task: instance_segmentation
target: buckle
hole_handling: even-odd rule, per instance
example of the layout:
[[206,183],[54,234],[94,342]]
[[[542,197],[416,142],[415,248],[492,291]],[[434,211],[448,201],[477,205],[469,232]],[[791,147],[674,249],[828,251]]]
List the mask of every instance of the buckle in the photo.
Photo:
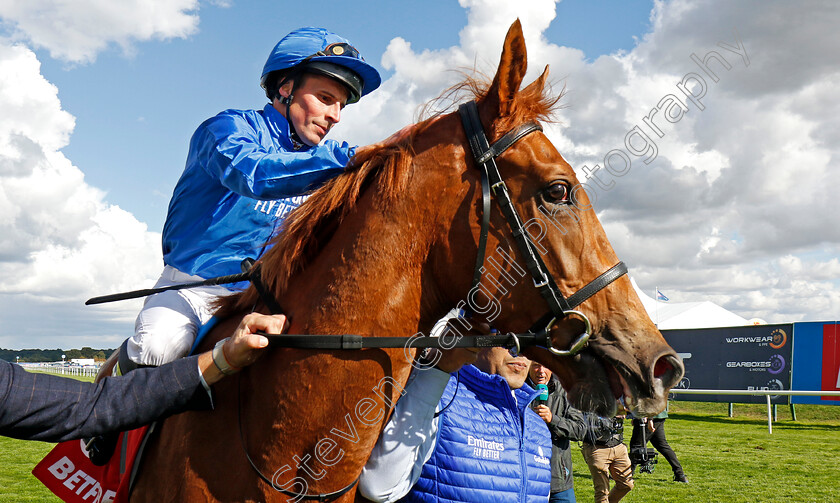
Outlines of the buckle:
[[521,352],[521,348],[519,339],[517,335],[513,333],[509,333],[508,335],[514,339],[515,347],[509,348],[508,353],[513,357],[517,357],[520,353]]
[[[573,356],[582,350],[588,343],[592,330],[591,323],[587,317],[582,312],[574,310],[569,310],[562,313],[566,316],[571,315],[579,316],[585,323],[585,331],[575,339],[567,350],[560,350],[552,347],[550,337],[545,338],[548,344],[547,349],[556,355],[563,356]],[[557,317],[551,319],[544,330],[547,335],[557,320]]]

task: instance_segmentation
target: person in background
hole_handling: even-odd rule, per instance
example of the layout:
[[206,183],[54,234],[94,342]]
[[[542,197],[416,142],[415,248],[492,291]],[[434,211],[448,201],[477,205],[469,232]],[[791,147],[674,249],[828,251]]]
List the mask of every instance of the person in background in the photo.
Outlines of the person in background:
[[[624,413],[623,405],[619,404],[620,414],[615,416],[612,420],[605,418],[594,418],[597,427],[592,431],[606,433],[587,435],[583,442],[582,453],[592,476],[594,488],[594,503],[616,503],[634,488],[634,481],[627,446],[623,443]],[[611,490],[609,482],[610,477],[614,480],[615,484]]]
[[549,503],[576,503],[573,484],[572,461],[570,446],[570,440],[579,441],[584,439],[589,428],[582,413],[570,405],[565,392],[558,378],[547,368],[537,362],[531,362],[527,384],[536,389],[544,385],[547,390],[547,398],[543,401],[539,396],[531,403],[531,407],[546,423],[550,431],[552,444],[551,463],[551,482]]
[[[672,469],[675,482],[688,483],[688,480],[678,459],[675,453],[667,441],[665,434],[664,423],[668,416],[667,409],[653,418],[632,418],[633,429],[630,442],[630,448],[632,452],[635,449],[646,449],[648,441],[667,460]],[[635,464],[632,467],[635,474]]]
[[[544,502],[548,500],[551,476],[550,462],[551,440],[546,423],[528,406],[538,393],[525,383],[530,361],[521,356],[514,357],[505,348],[483,348],[475,354],[462,349],[446,351],[449,360],[441,359],[435,368],[415,368],[405,389],[406,393],[399,400],[360,477],[359,488],[361,495],[376,502],[467,502],[471,503]],[[465,366],[473,358],[474,364]]]
[[271,316],[253,313],[244,318],[231,337],[221,340],[212,351],[173,362],[157,368],[141,369],[122,377],[107,377],[96,384],[52,375],[26,372],[21,366],[0,360],[0,435],[20,439],[59,442],[132,429],[186,410],[212,408],[211,384],[256,361],[268,345],[268,339],[255,332],[280,333],[286,328],[286,318],[282,315]]

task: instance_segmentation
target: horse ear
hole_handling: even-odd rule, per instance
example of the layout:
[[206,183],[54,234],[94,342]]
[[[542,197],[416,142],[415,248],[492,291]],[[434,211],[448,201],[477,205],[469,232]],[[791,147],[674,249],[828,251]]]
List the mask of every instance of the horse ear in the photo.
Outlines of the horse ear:
[[521,91],[522,94],[533,94],[537,96],[541,96],[547,80],[549,73],[549,67],[547,64],[542,74],[534,81]]
[[517,19],[508,30],[505,40],[500,61],[499,67],[487,96],[489,104],[497,105],[499,116],[504,116],[511,112],[514,98],[521,84],[527,69],[527,55],[524,37],[519,19]]

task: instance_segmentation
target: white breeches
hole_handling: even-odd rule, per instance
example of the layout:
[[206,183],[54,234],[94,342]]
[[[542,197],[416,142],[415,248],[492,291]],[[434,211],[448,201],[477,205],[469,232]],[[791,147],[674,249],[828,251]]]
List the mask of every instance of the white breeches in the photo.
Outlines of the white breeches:
[[[162,292],[148,297],[135,322],[135,332],[126,345],[128,357],[137,364],[158,366],[170,362],[187,355],[194,341],[199,328],[211,318],[210,305],[217,297],[234,293],[221,286],[206,286],[202,287]],[[202,280],[205,278],[185,274],[170,266],[166,265],[155,287],[159,287]]]

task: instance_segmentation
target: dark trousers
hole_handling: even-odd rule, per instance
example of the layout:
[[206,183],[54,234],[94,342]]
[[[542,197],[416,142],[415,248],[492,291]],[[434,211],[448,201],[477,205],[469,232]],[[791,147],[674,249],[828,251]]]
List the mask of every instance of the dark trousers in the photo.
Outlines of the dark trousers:
[[665,458],[672,468],[675,478],[680,478],[684,477],[684,473],[675,453],[666,440],[664,425],[665,419],[652,419],[655,431],[652,433],[644,427],[639,419],[632,419],[633,429],[630,444],[630,449],[647,447],[643,443],[643,432],[645,440],[649,441],[654,448]]

